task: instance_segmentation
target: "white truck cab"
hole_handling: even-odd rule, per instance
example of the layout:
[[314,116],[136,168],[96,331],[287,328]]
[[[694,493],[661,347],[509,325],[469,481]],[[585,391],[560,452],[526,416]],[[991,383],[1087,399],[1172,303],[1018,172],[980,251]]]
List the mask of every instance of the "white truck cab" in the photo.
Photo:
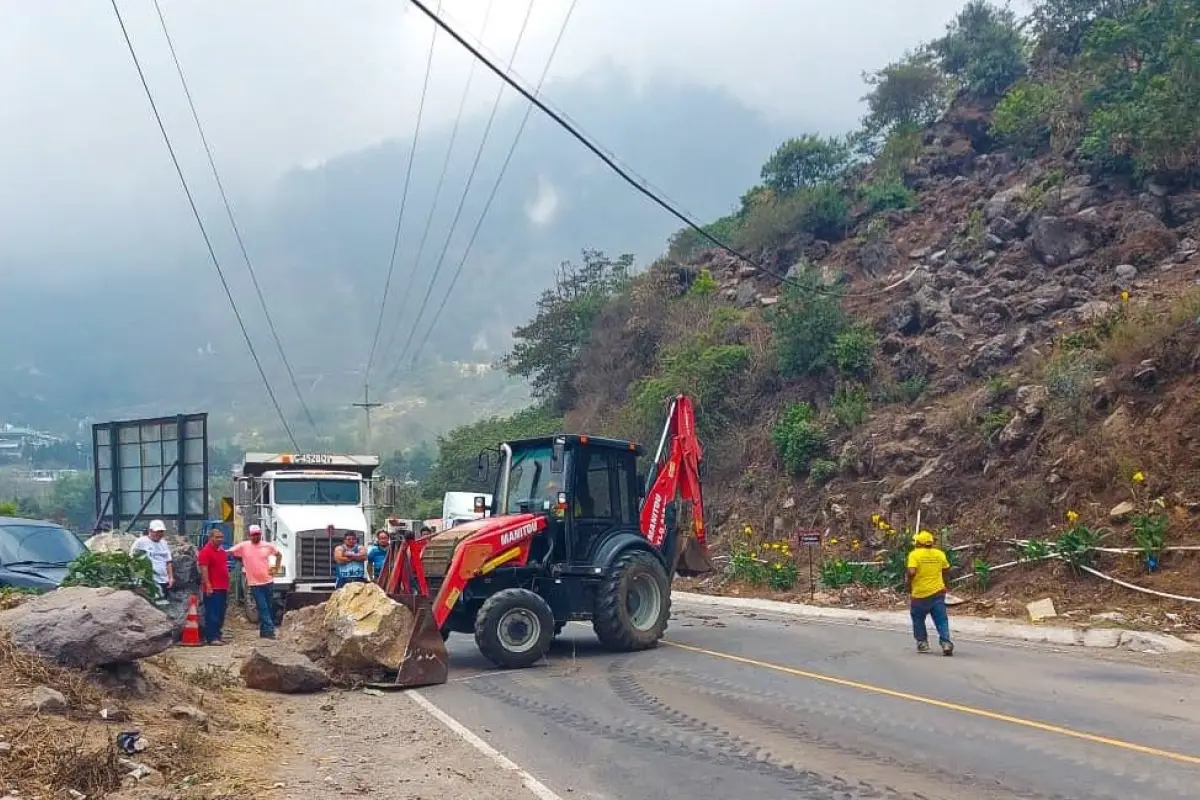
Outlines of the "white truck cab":
[[[236,475],[236,496],[235,542],[245,539],[245,529],[256,523],[263,529],[263,540],[274,544],[281,553],[274,579],[276,613],[321,601],[335,588],[333,550],[349,531],[356,534],[361,545],[370,546],[377,479],[373,476],[381,461],[377,456],[355,455],[248,453]],[[239,588],[238,597],[252,620],[258,616],[248,595]]]
[[[489,515],[488,509],[492,501],[492,495],[460,491],[444,493],[442,512],[442,530],[449,529],[465,522],[476,520]],[[484,509],[479,511],[480,505]]]

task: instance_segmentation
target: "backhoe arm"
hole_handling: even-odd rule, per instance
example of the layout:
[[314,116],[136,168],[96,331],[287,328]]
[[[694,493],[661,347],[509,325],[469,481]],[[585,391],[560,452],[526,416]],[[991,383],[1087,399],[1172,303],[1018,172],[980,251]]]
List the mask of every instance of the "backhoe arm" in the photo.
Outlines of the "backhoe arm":
[[[664,429],[656,452],[648,490],[641,509],[641,529],[651,546],[665,553],[672,575],[676,570],[682,575],[697,575],[711,572],[713,567],[707,545],[700,467],[703,451],[696,433],[694,408],[691,397],[679,395],[671,400]],[[679,536],[667,525],[667,509],[678,497],[691,504],[692,536]],[[668,456],[663,460],[664,450]]]

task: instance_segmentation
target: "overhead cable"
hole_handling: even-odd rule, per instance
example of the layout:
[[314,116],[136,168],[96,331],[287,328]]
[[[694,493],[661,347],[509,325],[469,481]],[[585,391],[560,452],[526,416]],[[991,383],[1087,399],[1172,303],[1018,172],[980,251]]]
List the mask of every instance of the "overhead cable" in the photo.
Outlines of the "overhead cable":
[[271,315],[242,235],[215,163],[215,158],[206,136],[179,58],[158,0],[154,0],[155,9],[203,147],[221,199],[236,240],[252,282],[265,320],[269,328],[301,408],[318,442],[321,437],[313,416],[299,387],[293,368],[287,356]]
[[116,1],[109,0],[120,27],[126,44],[157,123],[161,135],[167,147],[174,167],[206,246],[209,256],[221,282],[227,299],[236,318],[252,358],[263,382],[271,402],[293,447],[300,449],[263,368],[235,301],[207,231],[204,225],[166,129]]

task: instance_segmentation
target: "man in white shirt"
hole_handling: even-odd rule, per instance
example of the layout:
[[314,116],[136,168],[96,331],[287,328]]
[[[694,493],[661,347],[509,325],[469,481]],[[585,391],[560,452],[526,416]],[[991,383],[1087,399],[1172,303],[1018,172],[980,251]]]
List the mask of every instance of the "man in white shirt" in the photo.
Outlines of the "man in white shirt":
[[166,527],[163,521],[157,519],[150,522],[147,533],[137,539],[131,547],[130,555],[135,556],[140,552],[148,558],[152,565],[155,582],[160,586],[161,596],[165,598],[167,591],[173,587],[174,581],[173,562],[169,544],[164,539]]

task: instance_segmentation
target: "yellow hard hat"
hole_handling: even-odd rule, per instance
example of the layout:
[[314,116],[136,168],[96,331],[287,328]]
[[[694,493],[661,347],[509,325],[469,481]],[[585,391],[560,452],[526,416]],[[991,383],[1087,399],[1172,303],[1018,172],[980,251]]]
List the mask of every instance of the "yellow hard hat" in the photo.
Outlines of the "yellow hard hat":
[[934,543],[934,535],[928,531],[921,531],[913,537],[914,543],[920,545],[930,545]]

